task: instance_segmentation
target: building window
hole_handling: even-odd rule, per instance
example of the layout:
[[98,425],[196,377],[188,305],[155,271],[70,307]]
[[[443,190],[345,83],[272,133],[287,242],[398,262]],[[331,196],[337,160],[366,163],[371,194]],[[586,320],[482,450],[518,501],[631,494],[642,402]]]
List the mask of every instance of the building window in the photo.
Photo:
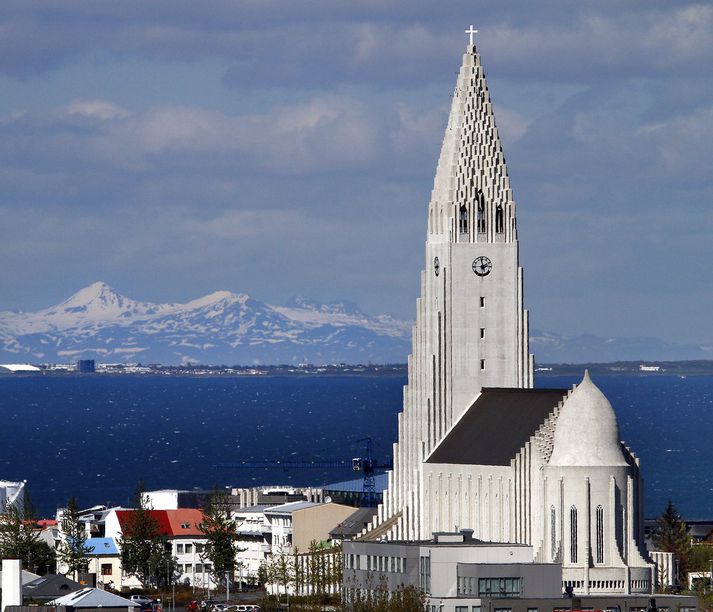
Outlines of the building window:
[[520,578],[480,578],[478,582],[478,597],[484,597],[509,598],[516,598],[520,596]]
[[504,230],[503,211],[502,205],[498,204],[496,210],[495,223],[496,229],[496,233],[503,233]]
[[481,606],[472,606],[471,611],[472,612],[481,612]]
[[600,504],[596,509],[596,561],[599,565],[604,563],[604,536],[603,513],[603,508]]
[[485,328],[480,328],[480,338],[483,339],[485,335]]
[[200,543],[196,543],[195,546],[195,551],[196,553],[200,553],[203,552],[204,548],[204,544]]
[[484,297],[480,297],[480,307],[483,308],[485,307],[485,299]]
[[184,552],[184,544],[180,544],[180,543],[176,545],[176,553],[179,554],[183,554]]
[[554,506],[551,506],[550,511],[550,528],[551,550],[551,560],[554,561],[557,555],[557,548],[556,525],[556,511]]
[[486,231],[485,211],[484,198],[483,192],[479,190],[478,193],[477,216],[477,229],[478,233],[485,233]]
[[485,359],[481,359],[480,362],[480,369],[483,370],[485,369]]
[[468,606],[455,606],[455,612],[468,612]]
[[112,565],[110,564],[101,564],[101,575],[104,576],[111,576],[112,574]]
[[198,563],[196,563],[194,568],[194,572],[197,574],[199,574],[203,573],[203,568],[202,564]]
[[461,205],[459,211],[459,229],[460,233],[468,233],[468,213],[467,209],[465,205]]
[[188,543],[186,544],[185,545],[185,553],[192,553],[193,551],[193,549],[192,544]]
[[430,583],[431,575],[430,560],[430,556],[421,556],[420,559],[420,588],[426,593],[430,593]]
[[570,563],[577,563],[577,510],[575,506],[570,507]]

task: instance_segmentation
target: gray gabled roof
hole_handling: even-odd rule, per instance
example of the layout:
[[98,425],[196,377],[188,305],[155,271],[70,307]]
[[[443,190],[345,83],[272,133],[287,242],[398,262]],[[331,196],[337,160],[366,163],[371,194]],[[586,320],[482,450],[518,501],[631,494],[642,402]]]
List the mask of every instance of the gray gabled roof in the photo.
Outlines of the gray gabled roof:
[[48,605],[63,606],[78,608],[116,608],[139,607],[136,603],[112,593],[95,588],[85,588],[80,590],[58,598],[48,603]]
[[63,575],[48,574],[31,581],[24,585],[22,590],[23,596],[36,599],[50,599],[66,595],[73,592],[86,588],[79,583],[72,580]]
[[[22,569],[21,574],[21,583],[23,586],[28,583],[40,577],[39,575]],[[2,579],[2,572],[0,569],[0,584]]]
[[354,537],[363,531],[370,523],[377,510],[376,508],[363,507],[357,509],[328,533],[332,539],[336,538],[343,539]]
[[428,458],[429,463],[487,465],[510,465],[510,462],[569,391],[565,389],[534,389],[484,388],[473,404]]

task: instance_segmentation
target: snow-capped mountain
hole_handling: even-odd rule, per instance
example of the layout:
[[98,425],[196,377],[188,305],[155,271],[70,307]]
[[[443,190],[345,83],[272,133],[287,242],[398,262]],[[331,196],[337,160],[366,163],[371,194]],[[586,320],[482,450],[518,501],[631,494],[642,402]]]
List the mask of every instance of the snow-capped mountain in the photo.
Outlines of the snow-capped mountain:
[[405,362],[410,346],[410,325],[386,315],[372,316],[364,314],[353,304],[346,302],[322,304],[302,298],[293,298],[286,306],[272,306],[242,294],[220,291],[183,304],[172,303],[158,304],[137,301],[119,294],[106,283],[98,282],[80,290],[60,304],[34,313],[0,313],[0,361],[65,362],[83,358],[95,358],[104,362],[133,362],[174,364],[190,362],[212,364],[368,362]]
[[[94,358],[103,362],[182,364],[189,362],[232,365],[308,363],[404,363],[410,351],[411,324],[386,315],[371,316],[363,313],[355,304],[345,301],[323,304],[302,297],[293,298],[283,306],[273,306],[242,294],[219,291],[188,302],[159,304],[137,301],[121,295],[105,283],[97,282],[78,291],[65,301],[34,313],[0,312],[0,362],[64,363],[83,358]],[[713,346],[699,346],[668,343],[656,338],[604,338],[591,335],[567,336],[531,329],[530,348],[539,363],[577,363],[631,360],[676,360],[713,358]]]

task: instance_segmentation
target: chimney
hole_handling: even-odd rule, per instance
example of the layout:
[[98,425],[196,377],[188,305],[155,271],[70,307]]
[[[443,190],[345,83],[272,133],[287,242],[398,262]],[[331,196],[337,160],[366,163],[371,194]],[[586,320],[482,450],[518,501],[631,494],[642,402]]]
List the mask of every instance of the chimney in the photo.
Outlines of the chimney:
[[22,606],[21,563],[19,559],[2,559],[2,612],[9,606]]

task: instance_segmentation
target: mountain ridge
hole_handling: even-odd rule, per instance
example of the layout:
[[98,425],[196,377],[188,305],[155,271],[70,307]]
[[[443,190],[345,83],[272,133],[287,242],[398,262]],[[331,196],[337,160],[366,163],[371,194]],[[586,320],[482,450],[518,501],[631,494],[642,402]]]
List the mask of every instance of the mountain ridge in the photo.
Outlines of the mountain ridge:
[[370,316],[360,311],[356,305],[345,301],[323,304],[299,296],[291,299],[286,306],[273,306],[244,294],[222,290],[182,303],[156,303],[137,301],[122,295],[106,283],[98,281],[76,292],[58,304],[35,312],[0,312],[0,359],[14,361],[21,357],[29,361],[56,362],[85,358],[123,362],[198,363],[241,363],[365,361],[383,362],[404,360],[410,346],[410,325],[387,315]]
[[[0,362],[62,363],[82,358],[93,358],[105,362],[183,364],[189,363],[238,365],[315,363],[405,363],[411,350],[411,322],[397,319],[389,315],[368,315],[353,302],[340,300],[324,304],[302,296],[293,296],[281,306],[270,305],[246,294],[222,290],[182,303],[155,303],[136,300],[122,295],[105,282],[96,281],[55,305],[35,312],[0,312]],[[571,336],[531,329],[530,348],[539,364],[661,360],[713,359],[713,346],[669,343],[654,337],[604,338],[589,334]]]

